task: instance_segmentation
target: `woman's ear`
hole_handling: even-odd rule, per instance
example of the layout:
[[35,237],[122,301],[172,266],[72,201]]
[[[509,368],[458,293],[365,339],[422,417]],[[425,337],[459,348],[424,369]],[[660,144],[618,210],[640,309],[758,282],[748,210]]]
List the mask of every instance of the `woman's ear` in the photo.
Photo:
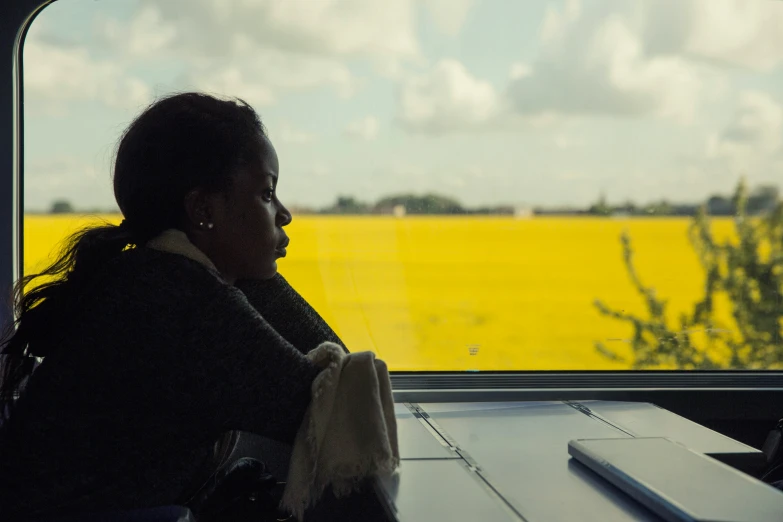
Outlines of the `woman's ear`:
[[212,221],[212,216],[213,212],[211,206],[211,199],[202,189],[196,188],[187,193],[185,197],[184,204],[188,228],[198,230],[205,230]]

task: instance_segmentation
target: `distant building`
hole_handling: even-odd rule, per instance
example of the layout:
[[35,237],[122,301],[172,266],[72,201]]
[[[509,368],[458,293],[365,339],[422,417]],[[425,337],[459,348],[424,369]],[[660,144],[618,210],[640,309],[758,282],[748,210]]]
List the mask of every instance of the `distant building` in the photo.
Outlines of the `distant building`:
[[374,214],[389,215],[393,215],[395,206],[390,204],[383,204],[381,205],[376,205],[373,207],[371,212]]

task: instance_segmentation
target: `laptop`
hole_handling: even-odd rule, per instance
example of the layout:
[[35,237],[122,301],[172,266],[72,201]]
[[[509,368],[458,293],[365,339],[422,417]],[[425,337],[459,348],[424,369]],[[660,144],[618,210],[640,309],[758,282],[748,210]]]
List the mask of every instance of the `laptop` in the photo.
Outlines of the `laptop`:
[[783,522],[783,492],[712,458],[696,452],[666,438],[616,438],[612,439],[582,439],[569,441],[568,449],[571,456],[667,521],[710,522]]

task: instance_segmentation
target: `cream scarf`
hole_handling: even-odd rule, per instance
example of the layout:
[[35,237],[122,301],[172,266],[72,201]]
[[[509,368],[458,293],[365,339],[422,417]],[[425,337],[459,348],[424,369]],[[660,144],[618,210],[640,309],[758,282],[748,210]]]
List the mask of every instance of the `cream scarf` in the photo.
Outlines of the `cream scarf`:
[[[330,486],[337,497],[349,495],[367,478],[392,475],[399,466],[399,456],[396,421],[390,381],[386,364],[371,352],[345,353],[341,347],[331,342],[324,342],[306,356],[322,370],[311,385],[311,401],[295,439],[281,507],[302,520],[305,510],[317,502],[326,488]],[[147,247],[185,256],[216,270],[215,266],[206,255],[191,243],[184,232],[170,229],[148,242]]]

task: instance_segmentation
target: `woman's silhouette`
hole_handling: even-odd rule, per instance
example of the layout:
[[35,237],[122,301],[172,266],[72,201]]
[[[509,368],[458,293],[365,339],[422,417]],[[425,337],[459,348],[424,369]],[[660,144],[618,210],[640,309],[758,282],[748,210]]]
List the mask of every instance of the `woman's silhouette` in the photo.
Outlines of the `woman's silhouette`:
[[4,520],[172,504],[187,496],[199,471],[214,457],[215,441],[228,430],[244,430],[291,443],[310,400],[310,385],[319,370],[303,356],[323,341],[341,342],[312,308],[277,273],[276,259],[286,255],[288,239],[284,229],[293,219],[276,194],[280,176],[278,158],[257,114],[245,102],[223,100],[203,94],[183,93],[160,99],[144,111],[128,128],[119,142],[114,169],[114,194],[124,217],[122,224],[88,228],[73,235],[60,257],[40,274],[27,276],[17,285],[15,303],[18,320],[2,345],[4,421],[0,433],[0,512]]

